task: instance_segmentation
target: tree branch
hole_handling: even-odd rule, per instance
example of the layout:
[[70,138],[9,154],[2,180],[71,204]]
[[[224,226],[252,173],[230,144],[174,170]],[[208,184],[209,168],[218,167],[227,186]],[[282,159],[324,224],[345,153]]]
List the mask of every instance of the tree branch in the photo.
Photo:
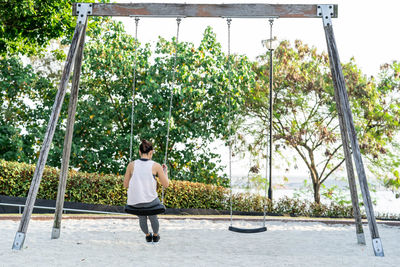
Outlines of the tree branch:
[[294,148],[299,154],[303,160],[306,164],[309,169],[311,169],[311,165],[310,164],[305,156],[297,146],[294,146]]
[[345,160],[345,158],[334,168],[321,180],[321,185],[324,181],[325,182],[326,179],[337,169],[342,165]]
[[331,154],[327,160],[320,175],[322,177],[329,163],[333,157],[333,156],[342,146],[343,145],[339,145]]

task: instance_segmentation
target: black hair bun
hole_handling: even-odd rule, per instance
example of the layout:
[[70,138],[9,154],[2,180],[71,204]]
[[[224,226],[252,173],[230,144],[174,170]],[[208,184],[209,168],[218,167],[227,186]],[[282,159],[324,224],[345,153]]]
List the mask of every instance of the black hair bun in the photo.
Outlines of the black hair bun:
[[139,149],[142,154],[146,154],[153,150],[153,146],[151,142],[144,139],[142,139]]

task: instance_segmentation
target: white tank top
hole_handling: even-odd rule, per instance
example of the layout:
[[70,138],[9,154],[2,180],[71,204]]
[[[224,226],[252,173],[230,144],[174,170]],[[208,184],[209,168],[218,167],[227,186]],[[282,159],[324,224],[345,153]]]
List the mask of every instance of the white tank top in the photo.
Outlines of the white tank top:
[[152,201],[158,197],[156,189],[157,189],[157,182],[154,176],[153,177],[152,168],[155,161],[149,160],[139,160],[134,160],[134,171],[130,180],[128,190],[128,194],[127,205],[135,205],[141,203],[147,203]]

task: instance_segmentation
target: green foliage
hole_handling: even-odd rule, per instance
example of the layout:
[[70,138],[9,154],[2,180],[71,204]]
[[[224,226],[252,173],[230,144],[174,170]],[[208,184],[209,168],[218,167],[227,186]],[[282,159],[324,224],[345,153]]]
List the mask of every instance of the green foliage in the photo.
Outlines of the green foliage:
[[[276,211],[275,210],[271,202],[263,197],[259,195],[255,195],[248,193],[235,193],[237,194],[232,194],[232,209],[235,211],[257,212],[263,212],[264,208],[264,204],[267,206],[266,211],[274,213]],[[229,204],[229,202],[226,203]]]
[[[123,177],[114,175],[69,171],[65,195],[65,201],[111,205],[126,205],[126,190],[123,186]],[[164,201],[167,207],[182,208],[227,209],[227,200],[228,190],[224,187],[184,181],[171,181],[169,187],[165,189],[165,197]],[[35,166],[30,164],[4,161],[0,159],[0,194],[11,196],[26,197],[29,189]],[[59,176],[59,170],[51,167],[46,167],[44,171],[43,176],[37,197],[43,199],[56,199]],[[161,194],[161,188],[159,188],[159,194]]]
[[[164,202],[167,207],[180,208],[190,208],[213,209],[226,209],[226,204],[225,204],[227,192],[228,192],[226,188],[219,186],[209,185],[201,183],[197,183],[185,181],[172,181],[169,187],[165,189],[165,197]],[[161,191],[161,188],[158,189]]]
[[[375,116],[391,121],[392,126],[390,143],[385,145],[382,149],[382,154],[378,157],[374,157],[370,159],[372,163],[371,167],[369,168],[383,183],[387,187],[395,193],[397,198],[400,198],[400,177],[399,173],[400,169],[400,161],[398,156],[400,152],[399,135],[397,130],[400,122],[398,118],[400,113],[399,99],[398,95],[400,90],[400,62],[395,61],[390,64],[385,64],[381,66],[381,71],[379,75],[379,79],[378,88],[380,92],[379,98],[380,100],[378,106],[373,108],[378,112]],[[375,136],[378,132],[373,132]]]
[[[210,27],[206,29],[201,43],[197,48],[191,43],[179,42],[178,49],[176,80],[172,81],[175,42],[159,38],[153,55],[149,44],[141,45],[125,32],[121,23],[106,18],[98,20],[97,26],[89,30],[86,45],[80,85],[80,90],[72,149],[71,165],[83,171],[111,173],[122,173],[129,157],[129,148],[132,94],[135,59],[135,48],[137,51],[134,120],[134,157],[136,157],[141,138],[152,140],[156,151],[154,159],[159,162],[163,161],[165,150],[168,149],[168,159],[170,175],[173,179],[203,182],[226,186],[229,182],[220,175],[221,171],[219,155],[209,149],[209,144],[216,139],[225,139],[227,135],[227,126],[229,121],[228,94],[229,89],[231,98],[231,120],[235,117],[254,78],[249,61],[244,57],[237,56],[231,58],[231,65],[235,65],[231,75],[226,67],[227,59]],[[50,166],[59,166],[63,142],[63,131],[56,131],[54,138],[54,148],[47,159]],[[169,147],[165,149],[170,93],[173,89],[172,114],[169,141]],[[51,104],[45,102],[38,117],[45,117],[45,113],[50,111]],[[60,117],[64,125],[66,117],[65,105]],[[44,126],[40,131],[44,133]]]
[[45,79],[36,75],[30,65],[24,67],[21,60],[18,57],[0,58],[0,158],[8,160],[13,160],[30,162],[34,157],[34,146],[35,141],[34,134],[31,134],[26,130],[36,125],[37,121],[33,120],[34,108],[31,104],[34,101],[38,100],[37,94],[34,92],[49,82]]
[[285,197],[276,205],[276,211],[280,214],[302,214],[304,210],[307,210],[307,206],[305,202],[301,202],[296,200],[297,199],[292,199]]
[[0,55],[15,54],[19,53],[32,55],[43,51],[52,39],[58,39],[67,36],[71,36],[77,20],[72,15],[72,3],[77,2],[93,2],[93,0],[81,0],[77,1],[71,0],[60,0],[56,1],[50,0],[2,0],[0,3]]
[[23,141],[21,138],[20,131],[19,129],[16,129],[11,126],[7,125],[0,125],[0,154],[2,159],[9,160],[20,159],[24,156],[24,152],[22,152],[24,146]]
[[11,57],[9,58],[4,58],[0,59],[0,104],[1,108],[0,113],[0,121],[17,126],[24,121],[29,119],[29,115],[27,112],[28,106],[24,98],[30,98],[31,94],[31,89],[35,84],[37,78],[31,66],[24,67],[22,61],[16,57]]
[[[235,65],[234,72],[226,69],[227,59],[210,27],[205,30],[203,39],[196,49],[193,44],[181,42],[178,47],[178,60],[175,82],[172,78],[175,42],[160,38],[152,55],[149,43],[142,46],[124,31],[122,24],[106,18],[92,19],[94,26],[88,29],[88,35],[85,48],[71,159],[71,166],[87,172],[122,173],[128,161],[130,132],[132,94],[135,59],[135,52],[137,48],[134,125],[134,157],[136,157],[140,140],[144,138],[152,141],[157,152],[154,159],[160,163],[167,148],[170,175],[174,179],[202,182],[227,186],[229,181],[220,174],[222,169],[218,153],[209,149],[209,144],[216,139],[226,139],[229,114],[233,120],[243,101],[243,95],[247,93],[253,78],[249,61],[244,57],[231,57],[230,65]],[[31,162],[35,162],[44,135],[57,91],[60,73],[54,65],[62,56],[61,50],[57,49],[44,57],[30,57],[35,70],[29,64],[25,67],[17,57],[7,57],[2,60],[0,81],[2,108],[1,113],[8,128],[3,130],[2,149],[15,152],[7,154],[7,159]],[[62,152],[69,96],[67,92],[60,116],[59,127],[57,127],[48,159],[49,166],[59,166]],[[169,147],[165,148],[170,90],[173,90],[172,112]],[[21,146],[11,148],[10,143],[24,145],[21,153],[27,153],[24,157],[15,153]],[[231,114],[227,105],[229,94],[231,98]],[[15,142],[15,138],[21,136],[23,142]]]
[[[340,206],[346,206],[351,205],[351,198],[349,194],[349,186],[347,185],[342,188],[336,185],[331,186],[327,186],[324,184],[322,184],[320,190],[321,197],[323,202],[330,202]],[[303,184],[300,188],[295,189],[293,196],[294,199],[307,199],[312,197],[314,192],[313,193],[313,188],[312,184],[305,180],[304,179]],[[376,185],[368,182],[368,186],[371,196],[372,204],[376,206],[377,200],[374,194],[377,190],[376,189]],[[361,207],[363,204],[363,197],[360,189],[358,192],[358,201]],[[347,177],[341,180],[347,182]]]
[[[334,89],[330,72],[328,56],[324,53],[318,53],[316,48],[311,48],[300,41],[296,41],[294,47],[287,41],[283,41],[274,52],[274,78],[273,82],[274,104],[273,124],[275,149],[283,151],[293,150],[308,168],[313,187],[315,202],[320,203],[320,187],[344,162],[339,125],[334,98]],[[386,146],[392,142],[394,134],[398,131],[400,102],[391,81],[387,81],[384,85],[378,83],[372,78],[367,78],[358,68],[353,59],[342,65],[360,147],[362,153],[373,159],[377,159],[387,152]],[[254,136],[254,142],[246,146],[254,154],[259,154],[267,146],[269,122],[269,52],[259,57],[259,62],[255,63],[253,68],[257,75],[257,81],[256,85],[246,99],[245,103],[244,116],[255,119],[255,123],[242,125],[243,136],[250,135]],[[292,159],[285,158],[288,162]],[[243,142],[247,140],[238,139]]]
[[[123,177],[121,176],[70,171],[68,177],[65,195],[65,201],[110,205],[125,205],[126,201],[126,189],[123,188]],[[317,204],[297,199],[291,199],[285,198],[272,202],[258,195],[253,195],[246,193],[237,193],[232,195],[232,207],[234,211],[257,212],[263,212],[264,204],[266,205],[266,212],[270,214],[275,214],[297,216],[340,217],[352,217],[351,206],[343,206],[332,203],[328,205]],[[170,186],[165,189],[165,197],[164,202],[167,207],[172,208],[182,208],[229,210],[229,190],[221,186],[210,185],[185,181],[171,181]],[[0,194],[9,196],[26,197],[29,190],[30,183],[34,172],[34,165],[23,163],[11,162],[0,160]],[[41,199],[56,199],[57,190],[59,175],[59,170],[51,167],[46,167],[43,176],[37,197]],[[159,196],[161,193],[161,188],[159,188]]]

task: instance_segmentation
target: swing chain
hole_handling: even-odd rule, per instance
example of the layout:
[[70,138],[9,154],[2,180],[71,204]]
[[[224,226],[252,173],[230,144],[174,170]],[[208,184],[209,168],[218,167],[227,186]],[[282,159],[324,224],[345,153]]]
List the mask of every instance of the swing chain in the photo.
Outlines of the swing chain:
[[[169,138],[170,128],[172,113],[172,111],[173,91],[176,85],[176,80],[175,82],[176,76],[177,57],[178,51],[179,33],[181,20],[182,20],[179,16],[176,20],[177,24],[177,29],[176,36],[174,61],[173,70],[172,82],[170,90],[169,107],[168,120],[167,129],[166,144],[165,148],[164,165],[168,164],[167,163],[168,152]],[[164,201],[164,188],[162,185],[162,196],[161,203],[165,202]]]
[[270,32],[270,40],[269,38],[270,45],[270,49],[272,49],[273,35],[272,37],[273,33],[272,35],[273,27],[274,20],[272,17],[270,20],[269,18]]
[[[229,125],[228,129],[229,133],[228,141],[229,147],[229,175],[230,195],[230,225],[232,226],[233,222],[232,213],[233,215],[232,202],[232,150],[231,119],[231,97],[230,82],[229,83],[228,86],[229,91],[228,98],[228,114],[229,120],[228,125]],[[231,79],[230,60],[231,52],[230,47],[231,49],[231,25],[232,19],[227,17],[226,22],[227,20],[228,32],[228,46],[227,63],[228,77],[229,81],[232,80]]]
[[[233,218],[232,195],[232,135],[231,106],[231,88],[230,84],[231,78],[231,68],[230,64],[231,48],[231,25],[232,19],[227,17],[228,35],[228,60],[227,65],[229,82],[228,86],[229,90],[228,98],[228,107],[229,125],[228,129],[229,133],[228,141],[229,145],[229,176],[230,198],[230,230],[235,231],[233,226]],[[265,229],[266,217],[266,189],[267,187],[265,182],[265,192],[263,212],[263,229]],[[270,19],[270,29],[271,41],[272,39],[272,31],[273,19]],[[268,156],[267,159],[268,161]]]
[[136,82],[136,78],[137,58],[137,54],[138,46],[137,48],[138,40],[138,28],[139,20],[141,20],[137,17],[135,17],[135,23],[136,25],[135,30],[135,34],[134,61],[133,77],[132,96],[132,101],[131,116],[131,120],[130,139],[130,147],[129,162],[133,161],[132,160],[133,148],[133,132],[134,118],[135,100]]

